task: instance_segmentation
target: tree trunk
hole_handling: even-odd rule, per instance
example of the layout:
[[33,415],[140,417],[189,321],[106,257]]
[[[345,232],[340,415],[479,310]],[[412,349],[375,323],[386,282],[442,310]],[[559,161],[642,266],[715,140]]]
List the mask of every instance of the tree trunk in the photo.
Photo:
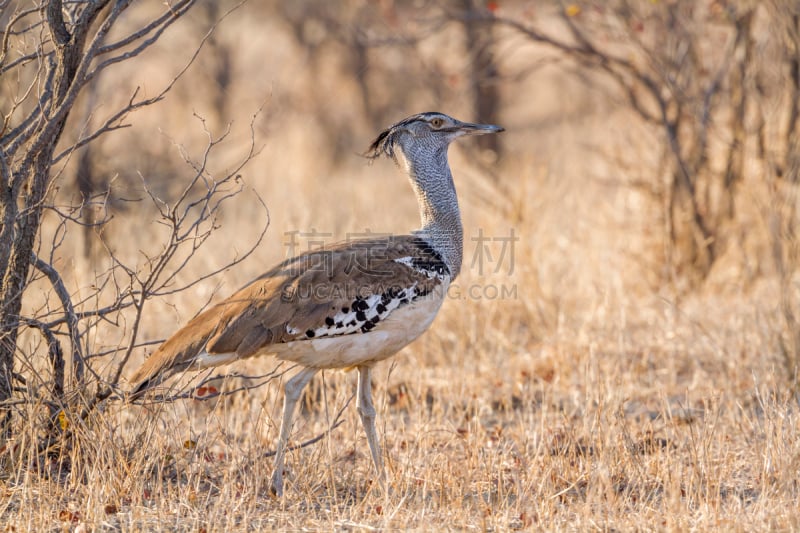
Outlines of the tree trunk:
[[[469,15],[479,9],[483,3],[475,0],[462,0],[462,6],[466,15],[464,24],[465,28],[466,44],[470,60],[470,87],[472,95],[475,121],[486,123],[498,123],[499,105],[499,95],[497,87],[497,79],[498,73],[493,54],[494,39],[493,34],[493,25]],[[481,148],[492,150],[499,155],[500,145],[500,136],[492,135],[476,137],[476,141]]]
[[[64,23],[61,0],[53,0],[46,7],[47,22],[55,48],[54,60],[49,63],[44,79],[49,80],[40,99],[41,112],[35,133],[25,147],[25,157],[10,165],[8,158],[14,155],[2,151],[4,183],[2,212],[4,227],[1,233],[0,257],[3,261],[2,282],[0,286],[0,403],[11,398],[15,356],[22,304],[22,297],[27,281],[33,252],[41,221],[45,198],[49,185],[51,160],[69,114],[69,109],[59,109],[66,98],[80,63],[82,49],[89,23],[73,36],[68,31]],[[6,407],[0,407],[0,432],[8,433],[11,411]],[[24,209],[20,213],[17,209],[20,198]]]

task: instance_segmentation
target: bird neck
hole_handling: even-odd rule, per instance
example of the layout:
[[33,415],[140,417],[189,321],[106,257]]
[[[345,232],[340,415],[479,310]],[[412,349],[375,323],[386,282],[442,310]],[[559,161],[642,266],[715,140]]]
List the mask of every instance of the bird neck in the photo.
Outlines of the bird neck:
[[447,158],[447,147],[427,153],[415,153],[415,157],[404,157],[406,170],[412,187],[416,195],[420,212],[421,224],[419,235],[427,241],[436,252],[440,254],[447,265],[453,279],[457,276],[462,266],[463,250],[463,230],[456,191]]

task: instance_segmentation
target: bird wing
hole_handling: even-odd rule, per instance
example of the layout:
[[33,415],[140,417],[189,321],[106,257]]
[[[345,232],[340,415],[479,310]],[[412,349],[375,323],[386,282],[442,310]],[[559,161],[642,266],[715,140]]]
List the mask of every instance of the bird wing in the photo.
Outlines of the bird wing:
[[233,354],[232,360],[268,353],[271,345],[320,337],[369,332],[380,327],[380,322],[395,310],[431,292],[450,274],[442,259],[425,241],[415,236],[403,236],[354,241],[299,255],[282,263],[253,281],[234,294],[193,318],[155,351],[131,378],[138,393],[176,372],[188,368],[202,351],[211,354]]

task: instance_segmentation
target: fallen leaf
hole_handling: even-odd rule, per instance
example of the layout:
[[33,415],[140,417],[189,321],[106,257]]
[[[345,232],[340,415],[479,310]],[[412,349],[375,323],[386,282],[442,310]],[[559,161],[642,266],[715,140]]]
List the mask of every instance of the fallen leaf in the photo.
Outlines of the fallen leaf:
[[64,509],[59,512],[59,520],[66,522],[70,522],[75,523],[79,522],[81,517],[79,512],[74,512]]
[[59,426],[61,427],[62,431],[66,431],[66,430],[69,426],[69,422],[66,415],[64,411],[63,410],[58,413],[58,417]]

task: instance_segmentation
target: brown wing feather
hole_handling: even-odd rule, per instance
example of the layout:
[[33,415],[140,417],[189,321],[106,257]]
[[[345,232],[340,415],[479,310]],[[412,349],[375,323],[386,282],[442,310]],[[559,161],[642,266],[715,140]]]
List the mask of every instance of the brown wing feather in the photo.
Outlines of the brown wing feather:
[[322,326],[330,315],[351,304],[355,298],[384,293],[393,287],[404,288],[416,284],[430,291],[438,281],[396,260],[403,257],[411,257],[424,262],[441,260],[421,241],[410,235],[345,243],[323,250],[303,254],[278,265],[231,296],[195,317],[160,346],[131,377],[137,394],[175,372],[188,368],[203,349],[210,354],[234,353],[240,359],[267,352],[270,345],[306,338],[306,332]]

